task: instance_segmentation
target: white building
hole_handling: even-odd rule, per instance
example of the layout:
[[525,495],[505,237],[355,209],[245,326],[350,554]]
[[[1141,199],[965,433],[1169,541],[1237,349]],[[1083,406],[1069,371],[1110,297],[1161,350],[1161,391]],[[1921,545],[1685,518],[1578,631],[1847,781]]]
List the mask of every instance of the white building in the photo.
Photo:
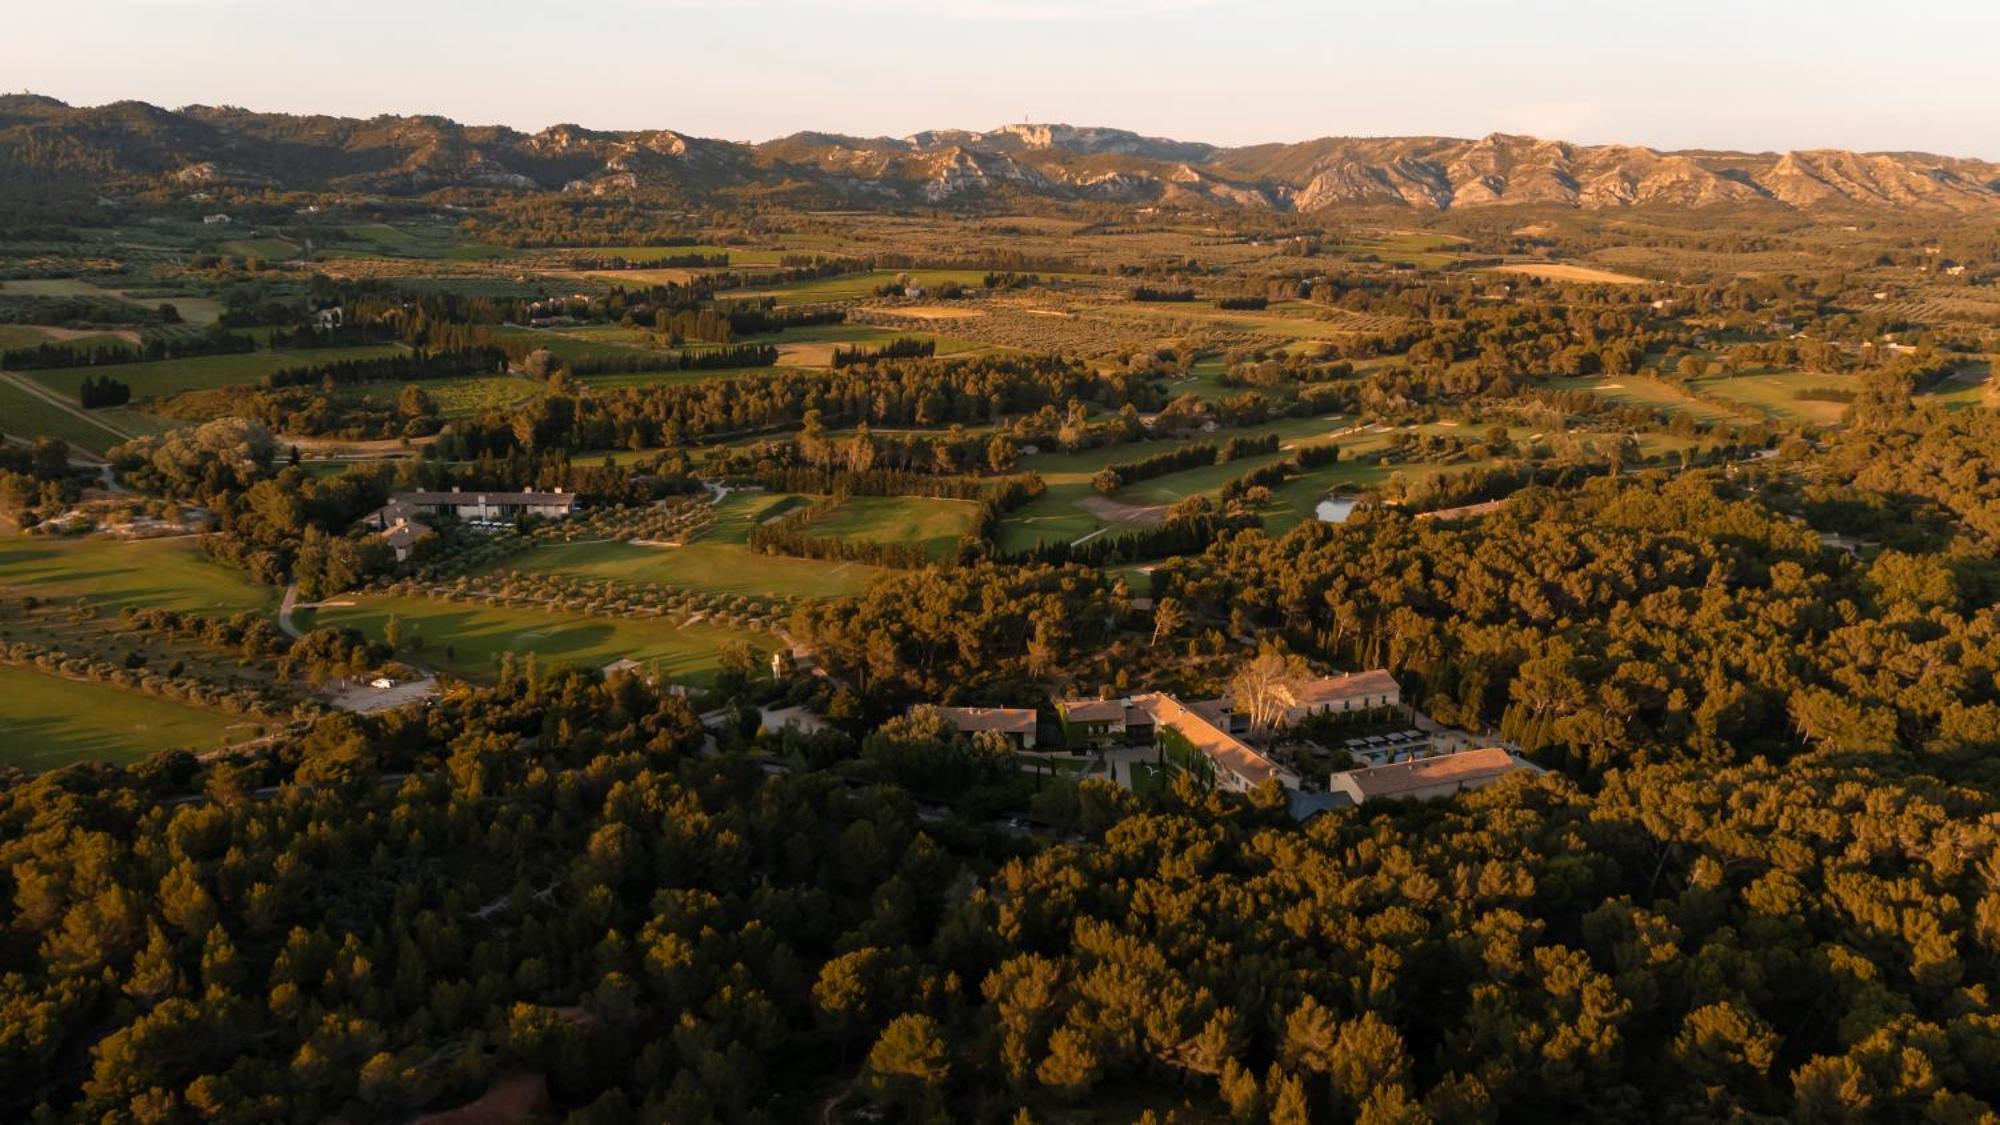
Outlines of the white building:
[[410,492],[392,494],[390,505],[380,511],[385,512],[398,505],[412,513],[454,517],[473,522],[495,523],[506,522],[523,515],[554,519],[567,518],[576,511],[576,498],[559,488],[549,492],[466,492],[455,485],[449,492]]

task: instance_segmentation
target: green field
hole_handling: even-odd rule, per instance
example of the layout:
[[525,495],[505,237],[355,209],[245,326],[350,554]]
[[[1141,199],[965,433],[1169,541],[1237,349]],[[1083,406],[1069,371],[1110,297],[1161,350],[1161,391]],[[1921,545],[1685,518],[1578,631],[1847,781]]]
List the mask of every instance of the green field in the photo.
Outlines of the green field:
[[976,288],[982,284],[986,272],[975,270],[912,269],[903,271],[883,270],[802,281],[764,288],[730,292],[721,295],[724,299],[772,295],[779,305],[799,304],[868,298],[874,296],[876,290],[904,275],[927,290],[949,282]]
[[1844,402],[1801,399],[1798,392],[1809,390],[1856,390],[1859,382],[1850,376],[1792,371],[1781,371],[1698,380],[1701,390],[1781,420],[1822,425],[1838,424],[1848,407]]
[[404,386],[419,385],[430,396],[441,415],[447,418],[470,417],[491,408],[500,408],[524,402],[540,394],[544,386],[537,381],[514,375],[488,375],[423,381],[417,384],[365,384],[340,388],[333,394],[336,401],[350,404],[371,397],[379,403],[394,406]]
[[423,241],[412,233],[384,223],[371,223],[345,227],[342,232],[345,238],[354,242],[387,251],[399,252],[415,250],[421,248]]
[[73,399],[84,377],[112,377],[130,386],[135,400],[168,396],[179,392],[258,384],[269,373],[283,369],[355,359],[379,358],[396,354],[401,350],[391,345],[366,346],[286,351],[265,351],[83,368],[43,370],[30,373],[36,382]]
[[619,328],[614,326],[536,329],[509,327],[496,330],[496,335],[530,343],[534,347],[545,348],[556,358],[570,360],[602,355],[624,357],[642,354],[652,354],[664,357],[669,354],[647,345],[648,335],[640,330]]
[[731,641],[742,640],[767,651],[778,646],[771,635],[698,623],[687,627],[662,619],[565,616],[529,608],[472,605],[424,597],[353,595],[354,606],[329,606],[308,613],[300,624],[356,628],[378,639],[389,617],[396,617],[404,638],[422,637],[423,650],[403,652],[405,659],[471,679],[490,678],[502,653],[535,653],[545,666],[570,665],[597,668],[625,657],[657,665],[662,676],[678,682],[705,682],[717,668],[717,654]]
[[103,612],[115,612],[124,605],[168,608],[223,615],[275,609],[280,591],[252,583],[243,572],[206,558],[193,537],[126,542],[102,538],[67,539],[20,535],[0,537],[0,585],[45,597],[85,599]]
[[[1102,531],[1112,535],[1144,525],[1102,519],[1082,505],[1102,501],[1090,480],[1107,464],[1137,460],[1196,442],[1224,443],[1232,436],[1258,436],[1277,432],[1281,441],[1280,452],[1253,456],[1217,465],[1206,465],[1135,482],[1110,498],[1117,503],[1137,507],[1173,504],[1192,495],[1215,492],[1231,480],[1259,466],[1285,458],[1298,444],[1317,444],[1345,427],[1345,421],[1336,417],[1287,419],[1233,431],[1069,453],[1051,452],[1023,458],[1021,467],[1041,474],[1048,488],[1044,496],[1005,517],[995,535],[1001,549],[1018,552],[1042,542],[1074,541]],[[1348,438],[1338,443],[1348,448]]]
[[1547,380],[1546,385],[1552,389],[1589,391],[1619,405],[1634,405],[1689,414],[1699,420],[1742,422],[1748,420],[1746,414],[1695,398],[1675,386],[1649,375],[1609,375],[1586,377],[1560,377]]
[[[1358,433],[1345,433],[1350,421],[1337,417],[1285,419],[1268,424],[1184,439],[1066,453],[1039,454],[1023,459],[1022,466],[1040,472],[1048,486],[1045,496],[1005,517],[996,536],[1002,550],[1020,551],[1041,542],[1074,541],[1099,532],[1116,535],[1145,524],[1106,520],[1084,505],[1101,503],[1089,480],[1107,463],[1139,459],[1198,440],[1219,443],[1233,435],[1254,436],[1276,431],[1281,437],[1280,451],[1163,475],[1128,485],[1112,497],[1118,503],[1137,507],[1169,506],[1192,495],[1217,493],[1223,485],[1255,468],[1286,458],[1301,445],[1338,444],[1343,460],[1287,481],[1273,489],[1273,501],[1260,510],[1267,530],[1278,534],[1313,516],[1316,505],[1335,489],[1375,489],[1399,478],[1411,484],[1440,473],[1461,471],[1494,463],[1462,460],[1450,463],[1419,462],[1381,465],[1377,456],[1400,430],[1371,428]],[[1411,433],[1440,435],[1466,432],[1466,427],[1437,423],[1404,428]],[[1676,442],[1644,447],[1649,454],[1687,443]],[[1526,438],[1517,428],[1513,437]]]
[[87,759],[130,764],[167,749],[205,750],[255,736],[255,721],[242,717],[154,697],[114,686],[73,680],[32,669],[0,665],[0,765],[41,771]]
[[[731,268],[749,265],[777,265],[789,251],[780,249],[758,249],[707,244],[684,246],[656,246],[558,247],[553,250],[604,257],[619,257],[631,262],[641,262],[696,255],[728,254]],[[604,276],[615,278],[618,271],[608,271]]]
[[1919,403],[1930,401],[1940,402],[1953,409],[1984,405],[1986,386],[1992,377],[1989,363],[1981,362],[1963,366],[1955,376],[1941,381],[1929,391],[1916,397]]
[[913,543],[923,545],[931,559],[951,558],[961,538],[972,530],[977,508],[973,502],[915,497],[856,497],[845,499],[830,516],[809,524],[808,534],[891,543]]
[[0,434],[11,437],[50,436],[71,442],[86,449],[101,453],[125,439],[13,384],[0,379]]
[[115,333],[107,332],[58,339],[42,326],[15,324],[0,324],[0,349],[34,347],[49,343],[59,343],[80,351],[102,346],[130,347],[131,341]]
[[1191,321],[1213,330],[1301,341],[1314,340],[1336,341],[1352,336],[1363,329],[1359,322],[1344,318],[1325,319],[1308,315],[1282,315],[1287,308],[1302,310],[1313,307],[1301,302],[1275,305],[1265,312],[1225,310],[1200,302],[1114,304],[1092,309],[1087,315],[1094,318],[1147,321],[1168,328],[1176,321]]
[[117,294],[113,291],[101,288],[79,278],[30,278],[0,281],[0,294],[65,297],[76,296],[97,296],[117,298]]
[[509,561],[509,568],[527,572],[546,572],[586,579],[603,579],[634,584],[659,583],[724,594],[755,595],[766,594],[796,597],[843,597],[861,593],[883,570],[867,565],[760,555],[740,544],[717,540],[713,533],[681,548],[640,546],[624,541],[547,545]]
[[275,237],[233,239],[222,242],[219,248],[223,253],[246,257],[253,257],[268,260],[286,260],[297,257],[301,247],[287,239]]
[[344,227],[324,246],[318,248],[321,255],[330,258],[346,258],[379,256],[452,260],[482,260],[517,257],[521,252],[504,246],[466,242],[454,223],[433,221],[405,221],[394,225],[383,223],[362,223]]
[[661,369],[663,370],[589,375],[579,377],[580,381],[590,388],[602,390],[681,383],[701,382],[713,379],[728,378],[746,371],[774,371],[775,367],[753,368],[719,368],[699,370]]
[[763,555],[750,551],[745,544],[750,528],[797,504],[796,496],[740,491],[727,498],[719,509],[716,524],[695,541],[679,548],[642,546],[626,542],[588,542],[545,546],[508,561],[505,568],[638,584],[665,583],[692,589],[729,594],[822,598],[854,596],[886,572],[874,566]]
[[91,296],[123,301],[140,307],[155,308],[162,304],[172,305],[184,322],[199,326],[210,324],[221,315],[222,304],[214,298],[178,295],[162,297],[131,296],[121,290],[104,288],[79,278],[38,278],[0,281],[0,294],[50,296]]
[[1425,268],[1438,268],[1449,264],[1458,258],[1452,251],[1464,247],[1465,240],[1451,235],[1404,231],[1352,239],[1331,248],[1336,252],[1356,256],[1371,256],[1383,261],[1409,264]]

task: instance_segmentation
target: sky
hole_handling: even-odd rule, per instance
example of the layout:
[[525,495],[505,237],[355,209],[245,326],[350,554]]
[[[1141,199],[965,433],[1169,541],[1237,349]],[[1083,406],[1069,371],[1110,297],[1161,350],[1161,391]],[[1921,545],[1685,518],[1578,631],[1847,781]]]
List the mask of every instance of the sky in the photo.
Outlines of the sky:
[[2000,159],[2000,88],[1991,45],[2000,42],[2000,4],[1987,0],[1399,0],[597,0],[584,4],[441,0],[84,0],[10,4],[0,43],[0,85],[86,105],[131,98],[171,107],[197,103],[360,116],[419,112],[531,130],[563,122],[608,129],[667,128],[695,135],[756,142],[802,130],[897,136],[935,127],[983,129],[1021,120],[1121,127],[1155,135],[1233,145],[1345,135],[1526,133],[1586,143],[1633,143],[1669,148],[1917,150]]

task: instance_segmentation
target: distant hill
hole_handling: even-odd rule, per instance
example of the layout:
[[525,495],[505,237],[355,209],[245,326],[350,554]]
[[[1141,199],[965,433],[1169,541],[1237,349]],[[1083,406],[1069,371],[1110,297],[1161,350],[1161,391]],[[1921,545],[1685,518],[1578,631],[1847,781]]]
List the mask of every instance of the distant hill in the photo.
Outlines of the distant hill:
[[972,202],[1011,194],[1070,201],[1208,205],[1310,212],[1353,204],[1442,209],[1525,203],[1600,209],[1654,204],[1689,207],[1762,202],[1794,208],[1834,207],[1976,212],[2000,209],[2000,163],[1919,153],[1658,151],[1641,146],[1585,145],[1498,133],[1477,140],[1437,137],[1343,138],[1232,148],[1144,136],[1120,129],[1049,124],[1008,125],[988,132],[938,129],[903,138],[863,138],[808,132],[754,145],[692,137],[668,130],[622,132],[558,125],[530,134],[500,126],[469,126],[434,116],[387,116],[368,119],[259,113],[227,107],[164,109],[137,101],[79,108],[39,95],[0,96],[0,186],[46,176],[101,189],[236,184],[292,189],[416,194],[451,187],[621,195],[658,192],[695,201],[747,192],[850,205]]

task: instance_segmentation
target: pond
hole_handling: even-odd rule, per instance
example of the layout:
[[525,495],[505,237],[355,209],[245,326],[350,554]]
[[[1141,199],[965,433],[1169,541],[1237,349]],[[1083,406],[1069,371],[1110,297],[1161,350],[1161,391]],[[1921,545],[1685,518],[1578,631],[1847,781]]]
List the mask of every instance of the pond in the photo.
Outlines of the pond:
[[1359,504],[1358,498],[1349,496],[1334,496],[1322,500],[1316,505],[1315,514],[1319,520],[1329,523],[1344,523]]

